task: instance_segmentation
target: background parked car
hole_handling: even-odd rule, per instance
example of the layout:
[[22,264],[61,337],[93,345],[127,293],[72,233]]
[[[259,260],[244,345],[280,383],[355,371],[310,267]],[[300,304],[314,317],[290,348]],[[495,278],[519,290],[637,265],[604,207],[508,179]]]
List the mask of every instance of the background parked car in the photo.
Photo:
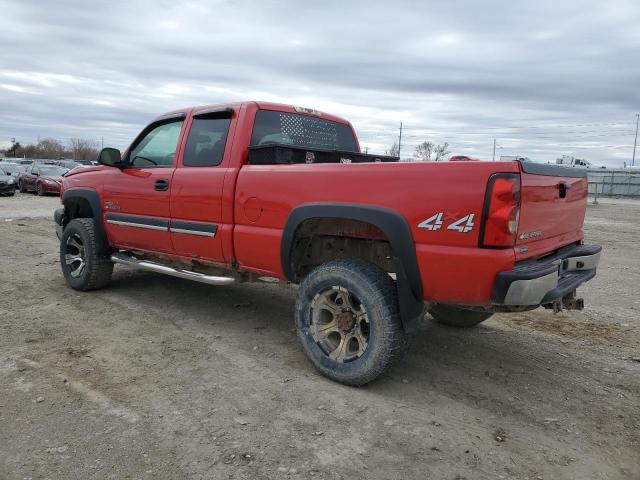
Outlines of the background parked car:
[[35,191],[40,196],[50,193],[59,195],[63,175],[70,170],[66,168],[55,165],[39,164],[35,164],[27,168],[26,172],[22,173],[19,178],[19,186],[20,192],[24,193],[28,191]]
[[18,180],[21,172],[22,174],[26,169],[26,167],[14,163],[2,162],[0,164],[0,176],[5,175],[10,175],[13,179],[16,185],[18,184]]
[[5,196],[12,196],[15,194],[16,186],[16,182],[13,177],[9,174],[4,175],[0,174],[0,195]]

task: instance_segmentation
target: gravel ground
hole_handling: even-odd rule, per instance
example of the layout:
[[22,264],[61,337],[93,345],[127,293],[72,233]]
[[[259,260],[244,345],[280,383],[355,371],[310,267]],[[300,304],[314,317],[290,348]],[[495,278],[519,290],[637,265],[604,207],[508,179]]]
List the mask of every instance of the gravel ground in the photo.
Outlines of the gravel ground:
[[640,202],[605,201],[588,209],[587,240],[603,244],[605,251],[598,276],[579,291],[587,303],[584,311],[553,315],[549,310],[497,315],[475,330],[461,331],[439,326],[426,317],[406,360],[382,379],[359,390],[339,385],[319,376],[303,356],[292,327],[294,287],[257,284],[214,287],[117,267],[110,287],[83,295],[66,287],[57,260],[57,241],[50,216],[59,199],[21,195],[0,199],[0,333],[0,479],[48,478],[261,479],[281,478],[454,479],[640,479],[640,302],[637,291],[640,280]]
[[54,209],[60,208],[60,198],[56,196],[48,196],[40,197],[32,193],[28,193],[22,194],[17,192],[13,197],[0,197],[0,220],[23,218],[37,218],[41,217],[52,218]]

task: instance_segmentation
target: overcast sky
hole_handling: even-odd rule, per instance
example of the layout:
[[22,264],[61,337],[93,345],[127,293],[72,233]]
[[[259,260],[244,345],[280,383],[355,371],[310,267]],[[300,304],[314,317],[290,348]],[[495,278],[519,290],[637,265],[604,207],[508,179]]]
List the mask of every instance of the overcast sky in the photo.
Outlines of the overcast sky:
[[599,164],[620,166],[632,156],[636,112],[640,111],[640,0],[434,1],[404,2],[290,1],[82,1],[54,1],[2,0],[0,19],[0,146],[8,146],[12,136],[24,144],[42,137],[104,139],[105,146],[125,147],[148,121],[159,113],[179,107],[246,99],[276,101],[327,111],[349,118],[369,151],[383,152],[396,139],[399,122],[404,124],[402,157],[410,156],[420,141],[449,142],[452,153],[491,159],[494,137],[501,148],[496,155],[524,155],[540,161],[552,161],[561,154],[573,154]]

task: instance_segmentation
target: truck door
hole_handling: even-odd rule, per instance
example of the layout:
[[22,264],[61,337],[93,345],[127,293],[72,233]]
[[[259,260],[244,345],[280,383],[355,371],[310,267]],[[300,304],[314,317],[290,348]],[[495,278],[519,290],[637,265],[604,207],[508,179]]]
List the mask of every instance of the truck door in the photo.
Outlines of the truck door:
[[232,109],[210,109],[194,113],[187,138],[181,164],[174,173],[171,192],[171,218],[170,233],[175,253],[182,256],[217,263],[224,263],[222,236],[231,234],[231,230],[223,224],[222,208],[224,179],[228,169],[231,141],[227,142],[233,113]]
[[167,116],[151,124],[142,131],[123,158],[124,168],[112,168],[105,176],[103,195],[104,201],[103,210],[106,231],[112,243],[118,247],[155,252],[173,253],[169,230],[171,185],[175,169],[177,151],[184,121],[184,114]]

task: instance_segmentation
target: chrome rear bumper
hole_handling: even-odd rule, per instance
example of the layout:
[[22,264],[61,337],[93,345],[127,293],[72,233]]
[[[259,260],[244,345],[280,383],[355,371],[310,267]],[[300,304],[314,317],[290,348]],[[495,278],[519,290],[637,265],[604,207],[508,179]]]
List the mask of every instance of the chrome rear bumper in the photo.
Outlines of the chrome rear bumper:
[[560,299],[573,292],[579,286],[595,276],[600,257],[601,247],[596,245],[577,245],[563,248],[555,254],[545,259],[521,262],[512,271],[498,273],[492,294],[492,303],[496,305],[517,306],[534,306],[548,304]]

